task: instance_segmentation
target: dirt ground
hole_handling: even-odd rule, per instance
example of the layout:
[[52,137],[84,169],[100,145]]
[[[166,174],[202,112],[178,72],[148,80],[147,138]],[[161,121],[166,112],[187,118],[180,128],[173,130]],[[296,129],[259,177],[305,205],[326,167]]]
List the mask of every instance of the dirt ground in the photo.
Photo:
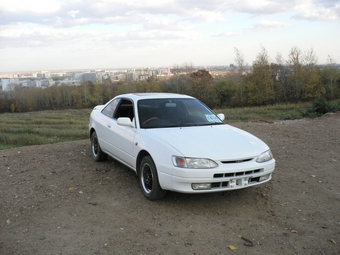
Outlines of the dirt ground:
[[0,151],[0,255],[51,254],[190,254],[194,255],[217,254],[328,254],[340,254],[340,113],[325,115],[321,118],[269,123],[238,123],[234,125],[255,134],[266,142],[271,148],[277,161],[277,166],[271,181],[259,186],[229,192],[199,195],[190,195],[169,192],[164,200],[151,202],[144,198],[140,189],[137,178],[133,172],[112,159],[102,163],[96,163],[90,157],[90,140],[38,146],[31,146]]

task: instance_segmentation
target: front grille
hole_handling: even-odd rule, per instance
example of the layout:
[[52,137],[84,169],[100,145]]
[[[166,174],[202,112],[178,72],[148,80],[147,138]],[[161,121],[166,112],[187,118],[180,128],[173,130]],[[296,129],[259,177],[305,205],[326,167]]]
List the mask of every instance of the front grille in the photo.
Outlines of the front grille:
[[224,188],[228,187],[229,182],[216,182],[211,184],[211,188]]
[[[247,180],[237,179],[233,181],[229,182],[230,181],[219,182],[215,182],[211,183],[211,188],[214,189],[221,189],[230,188],[232,189],[238,187],[247,187],[248,185],[252,186],[253,185],[257,185],[255,184],[260,183],[260,177],[252,177],[254,178],[250,178]],[[232,185],[234,186],[231,186]]]
[[225,178],[245,176],[259,173],[261,172],[261,169],[255,169],[257,170],[252,170],[241,172],[225,173],[217,173],[213,175],[213,178]]
[[221,161],[221,163],[226,164],[241,163],[247,162],[252,160],[254,158],[250,158],[246,159],[235,160],[227,161]]

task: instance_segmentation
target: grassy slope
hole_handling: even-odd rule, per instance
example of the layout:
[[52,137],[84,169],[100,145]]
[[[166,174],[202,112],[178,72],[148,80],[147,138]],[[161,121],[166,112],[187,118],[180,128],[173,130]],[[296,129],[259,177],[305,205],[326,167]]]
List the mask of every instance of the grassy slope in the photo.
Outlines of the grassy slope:
[[[65,141],[79,140],[88,138],[88,122],[91,109],[82,109],[80,110],[67,110],[45,111],[22,113],[8,113],[0,114],[0,150],[9,148],[29,145],[50,144]],[[215,113],[225,113],[225,123],[231,123],[253,121],[269,121],[302,118],[302,113],[307,107],[307,105],[287,104],[289,105],[280,105],[261,107],[253,107],[222,109],[215,109]]]
[[0,149],[4,149],[29,145],[49,144],[58,142],[84,139],[88,138],[88,125],[89,115],[91,111],[90,109],[84,109],[80,110],[42,111],[37,112],[19,113],[5,113],[0,115],[0,119],[1,123],[0,128]]

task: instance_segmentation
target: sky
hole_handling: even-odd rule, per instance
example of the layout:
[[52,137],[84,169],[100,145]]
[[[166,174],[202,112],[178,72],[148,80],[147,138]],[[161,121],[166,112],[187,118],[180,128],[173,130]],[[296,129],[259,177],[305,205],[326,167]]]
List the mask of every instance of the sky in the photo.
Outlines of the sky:
[[318,59],[318,64],[325,64],[330,55],[335,63],[340,63],[340,0],[162,0],[8,0],[0,0],[0,73],[4,72],[69,70],[80,69],[102,69],[179,66],[191,65],[196,66],[228,66],[235,63],[235,49],[242,53],[246,64],[252,65],[262,48],[267,51],[271,62],[276,62],[276,54],[281,54],[284,60],[288,60],[288,54],[292,48],[296,47],[303,52],[314,51]]

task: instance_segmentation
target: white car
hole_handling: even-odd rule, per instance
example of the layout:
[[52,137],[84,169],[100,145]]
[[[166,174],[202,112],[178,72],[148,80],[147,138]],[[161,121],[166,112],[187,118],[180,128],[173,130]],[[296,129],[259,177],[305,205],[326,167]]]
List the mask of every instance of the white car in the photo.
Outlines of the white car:
[[224,114],[217,115],[201,102],[193,97],[185,95],[162,93],[136,93],[119,95],[104,105],[98,105],[91,111],[89,126],[92,158],[96,161],[102,161],[107,159],[108,155],[132,169],[139,177],[140,186],[145,197],[151,200],[162,199],[168,190],[185,193],[204,193],[233,190],[261,184],[270,180],[275,167],[275,161],[269,147],[258,138],[244,131],[224,123]]

